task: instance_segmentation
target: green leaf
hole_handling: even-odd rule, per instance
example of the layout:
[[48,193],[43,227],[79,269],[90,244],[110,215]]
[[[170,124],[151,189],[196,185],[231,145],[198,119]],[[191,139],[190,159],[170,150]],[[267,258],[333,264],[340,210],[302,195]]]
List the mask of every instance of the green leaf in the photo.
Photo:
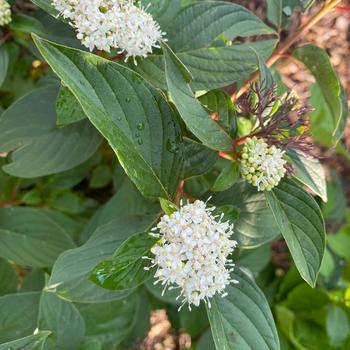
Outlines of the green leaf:
[[227,296],[223,298],[220,296],[214,296],[211,300],[211,308],[207,307],[207,311],[214,341],[217,350],[230,350],[234,349],[247,350],[251,349],[268,350],[280,350],[279,341],[273,317],[270,310],[267,300],[262,292],[246,273],[241,270],[237,269],[232,274],[232,278],[238,280],[239,284],[231,285],[226,288]]
[[[219,211],[224,212],[225,216],[225,220],[229,220],[234,223],[234,234],[233,238],[239,242],[239,246],[252,248],[257,247],[271,241],[277,237],[280,232],[268,207],[265,197],[261,192],[257,192],[255,188],[245,182],[241,181],[232,186],[229,190],[214,194],[211,203],[218,207]],[[236,214],[238,210],[238,219]]]
[[305,64],[306,66],[314,76],[321,89],[323,95],[325,99],[333,117],[333,141],[335,144],[339,141],[343,134],[348,114],[348,107],[345,93],[340,81],[335,72],[330,62],[328,54],[322,49],[313,45],[306,45],[294,50],[293,55],[299,60]]
[[179,312],[180,324],[181,328],[186,330],[186,331],[192,338],[196,338],[204,331],[209,327],[209,323],[205,307],[202,303],[199,307],[195,307],[190,311],[187,307],[183,307]]
[[182,72],[187,70],[186,69],[178,58],[170,48],[164,43],[162,45],[165,62],[165,71],[167,84],[170,95],[182,118],[191,132],[205,145],[215,150],[227,150],[231,148],[232,142],[230,137],[215,121],[211,119],[208,113],[196,98],[188,84],[188,75],[185,77]]
[[36,18],[28,16],[22,14],[12,15],[12,20],[9,25],[10,29],[16,31],[22,32],[27,34],[34,33],[40,34],[42,35],[45,31],[44,27],[43,26]]
[[230,161],[222,170],[218,177],[217,178],[212,188],[212,191],[218,192],[219,191],[224,191],[228,189],[234,185],[234,183],[236,183],[240,176],[240,172],[238,163]]
[[57,124],[61,126],[67,125],[81,120],[86,118],[86,117],[81,107],[76,99],[67,87],[61,86],[59,93],[57,97],[56,104]]
[[45,284],[45,274],[43,270],[39,269],[32,269],[24,278],[21,288],[20,292],[29,292],[40,291],[44,288]]
[[106,187],[112,180],[113,175],[111,169],[108,165],[104,164],[100,164],[93,170],[89,185],[90,188],[98,189]]
[[350,235],[346,232],[342,231],[337,234],[333,235],[327,235],[327,244],[330,249],[336,254],[341,257],[348,259],[350,258]]
[[282,24],[282,22],[283,0],[267,0],[267,16],[268,20],[272,23],[278,28],[280,28]]
[[103,135],[116,153],[122,166],[144,196],[153,198],[160,197],[171,197],[175,191],[179,180],[182,174],[183,154],[183,145],[179,127],[175,114],[169,105],[159,92],[145,81],[142,77],[127,68],[89,53],[71,49],[54,44],[34,36],[34,40],[41,53],[52,67],[55,72],[78,100],[87,116],[94,125]]
[[266,244],[254,249],[250,249],[240,250],[240,254],[236,255],[234,259],[237,265],[241,266],[248,269],[256,275],[267,266],[270,261],[271,257],[271,248],[269,244]]
[[50,332],[48,331],[42,331],[42,332],[22,338],[18,339],[2,344],[0,344],[0,350],[41,350],[45,341],[50,334]]
[[12,208],[0,208],[0,254],[3,258],[17,262],[18,264],[36,267],[48,267],[52,266],[59,254],[66,250],[75,246],[71,238],[65,229],[51,219],[44,210],[31,208],[18,207]]
[[283,179],[279,185],[269,192],[265,192],[266,198],[277,223],[292,255],[294,261],[303,279],[314,288],[325,250],[325,228],[322,214],[315,200],[301,188],[293,180]]
[[65,299],[77,302],[90,302],[95,303],[124,298],[132,292],[132,290],[120,291],[111,291],[100,287],[88,280],[90,274],[93,268],[101,261],[110,258],[118,247],[130,236],[136,232],[142,232],[148,229],[152,224],[156,217],[154,216],[137,216],[132,216],[120,217],[107,224],[99,227],[86,243],[80,247],[61,254],[54,265],[51,277],[46,288],[48,290],[56,293]]
[[209,46],[222,34],[231,40],[240,37],[265,34],[271,34],[275,32],[252,13],[243,7],[239,5],[222,1],[203,1],[188,6],[178,13],[175,17],[164,30],[167,32],[167,38],[171,47],[176,51],[183,51],[200,49]]
[[208,148],[197,142],[190,139],[185,139],[185,154],[184,177],[189,178],[195,176],[201,175],[209,171],[213,167],[215,163],[218,159],[218,153]]
[[347,315],[340,306],[333,306],[329,311],[326,321],[326,328],[328,336],[330,341],[330,346],[337,347],[348,337],[350,329],[349,324],[349,320]]
[[12,293],[15,293],[17,290],[18,280],[17,273],[9,262],[5,260],[0,258],[0,296]]
[[38,320],[38,328],[41,330],[49,330],[51,333],[44,345],[43,350],[59,349],[62,350],[76,350],[84,338],[85,330],[84,320],[77,309],[73,304],[62,299],[52,293],[43,292],[40,301]]
[[0,343],[7,342],[32,334],[37,326],[37,318],[39,306],[40,294],[36,292],[34,293],[18,293],[0,297]]
[[140,300],[139,296],[134,294],[134,295],[120,301],[115,301],[103,303],[91,304],[76,304],[85,321],[86,327],[86,335],[85,339],[99,341],[102,345],[103,349],[113,349],[121,343],[129,333],[134,325],[140,305]]
[[56,18],[59,16],[59,11],[57,11],[50,1],[44,0],[32,0],[33,3],[48,13],[52,16]]
[[203,334],[200,338],[197,345],[196,350],[215,350],[215,346],[213,338],[210,330],[209,330]]
[[101,287],[112,290],[123,290],[136,287],[141,284],[150,277],[153,272],[144,269],[149,265],[149,260],[143,259],[143,257],[147,255],[152,247],[158,240],[146,233],[139,233],[130,237],[118,247],[111,259],[99,263],[94,269],[89,279]]
[[325,173],[324,169],[319,160],[311,156],[306,155],[302,152],[297,150],[289,150],[287,153],[291,160],[295,168],[295,177],[310,189],[316,194],[321,197],[324,202],[327,202],[327,190]]
[[163,198],[159,198],[160,205],[162,209],[166,215],[170,215],[175,212],[179,210],[179,208],[173,203]]
[[90,123],[86,120],[61,128],[56,127],[56,118],[55,103],[58,89],[54,84],[47,87],[36,89],[17,101],[0,116],[0,127],[2,131],[0,135],[0,152],[7,152],[14,151],[11,155],[11,162],[3,167],[4,171],[14,176],[30,178],[48,175],[68,170],[86,161],[96,150],[102,141],[100,136]]
[[218,119],[218,123],[233,137],[235,137],[237,132],[237,119],[235,108],[231,99],[229,95],[225,91],[221,90],[213,90],[199,97],[199,100],[212,114],[213,112]]
[[[193,77],[193,81],[190,85],[194,91],[209,90],[220,88],[236,82],[238,87],[243,84],[253,72],[257,70],[257,66],[256,55],[252,48],[265,60],[271,55],[275,48],[277,40],[262,40],[262,41],[237,44],[236,43],[231,46],[217,47],[204,47],[200,49],[176,53],[178,57],[189,70]],[[163,89],[167,89],[167,85],[164,73],[164,61],[162,55],[152,54],[145,59],[137,60],[137,67],[130,63],[130,66],[154,85]]]
[[[100,225],[101,226],[109,222],[118,217],[131,216],[155,215],[160,212],[159,204],[147,201],[140,193],[128,178],[121,172],[121,179],[117,184],[117,192],[109,201],[98,209],[85,227],[81,235],[81,239],[84,243]],[[124,205],[127,201],[128,205]]]
[[178,297],[180,293],[178,289],[173,289],[171,290],[167,289],[163,294],[164,287],[160,283],[156,284],[154,284],[154,279],[153,281],[152,279],[145,282],[145,285],[150,294],[162,302],[174,305],[181,305],[182,303],[181,299],[179,298]]
[[9,62],[9,55],[6,46],[2,45],[0,48],[0,87],[1,87],[6,78],[8,70]]

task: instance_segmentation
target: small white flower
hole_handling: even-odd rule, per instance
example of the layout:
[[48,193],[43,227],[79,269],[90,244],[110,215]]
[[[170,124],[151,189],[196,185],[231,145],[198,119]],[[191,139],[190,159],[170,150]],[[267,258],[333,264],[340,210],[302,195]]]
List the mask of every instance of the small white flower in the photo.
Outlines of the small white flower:
[[10,6],[6,0],[0,0],[0,26],[4,26],[10,23],[11,21],[11,11]]
[[[228,257],[233,251],[238,243],[230,238],[233,233],[233,226],[227,222],[222,222],[223,215],[218,217],[213,215],[214,207],[208,208],[204,202],[198,200],[191,204],[185,205],[169,216],[165,214],[151,234],[160,238],[158,243],[150,250],[154,255],[151,268],[157,266],[157,272],[155,273],[156,283],[161,282],[164,287],[163,294],[168,286],[170,289],[181,288],[178,298],[183,297],[182,307],[187,301],[190,310],[191,303],[198,307],[202,299],[210,305],[210,298],[217,294],[225,295],[225,289],[231,282],[239,283],[231,279],[230,274],[234,265]],[[160,232],[155,234],[154,231]]]
[[283,157],[284,155],[284,151],[282,151],[275,146],[269,146],[264,140],[255,137],[247,139],[243,148],[241,158],[241,171],[243,178],[253,185],[257,187],[258,191],[268,191],[277,186],[281,179],[285,176],[286,170],[285,166],[287,162]]
[[105,51],[110,52],[111,48],[118,48],[120,53],[126,53],[126,58],[140,56],[145,57],[152,52],[153,47],[159,47],[158,43],[166,33],[161,32],[159,25],[145,9],[135,6],[132,0],[53,0],[53,4],[63,17],[69,20],[70,25],[76,29],[77,33],[77,38],[91,51],[95,48]]

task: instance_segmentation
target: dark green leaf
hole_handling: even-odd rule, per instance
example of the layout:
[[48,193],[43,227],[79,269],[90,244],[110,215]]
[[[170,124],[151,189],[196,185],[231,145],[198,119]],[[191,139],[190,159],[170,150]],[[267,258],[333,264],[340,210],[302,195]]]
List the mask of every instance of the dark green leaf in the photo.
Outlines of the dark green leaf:
[[113,349],[121,343],[131,330],[134,325],[138,310],[140,307],[140,299],[138,295],[133,295],[120,301],[116,301],[93,304],[76,304],[85,321],[86,327],[86,339],[92,341],[92,340],[99,341],[102,345],[103,349]]
[[283,0],[267,0],[267,16],[268,20],[272,23],[278,28],[280,28],[282,24],[282,20]]
[[315,286],[316,281],[323,257],[325,249],[325,228],[322,214],[315,200],[301,188],[293,180],[283,179],[279,185],[269,192],[265,192],[266,198],[277,223],[293,257],[293,259],[301,275],[311,286]]
[[6,46],[2,45],[0,48],[0,87],[1,87],[6,78],[8,69],[9,61],[9,57]]
[[43,26],[36,18],[21,14],[17,14],[12,16],[12,20],[9,25],[11,30],[17,31],[29,34],[33,32],[42,35],[45,31],[44,27]]
[[104,164],[102,164],[98,166],[93,170],[89,185],[90,188],[97,188],[97,189],[105,187],[112,181],[112,174],[113,176],[111,169],[108,165]]
[[45,274],[43,270],[39,269],[32,269],[25,277],[22,284],[20,292],[29,292],[40,291],[44,288],[45,284]]
[[33,333],[37,326],[37,318],[39,306],[40,293],[23,293],[13,294],[1,297],[0,298],[0,343],[8,342],[19,338],[27,336]]
[[323,95],[325,99],[333,117],[333,142],[337,143],[343,134],[348,113],[348,107],[345,93],[340,81],[335,72],[330,62],[328,54],[322,49],[313,45],[305,45],[295,50],[293,54],[296,58],[303,62],[314,76],[321,89]]
[[38,319],[38,328],[41,330],[49,330],[51,333],[44,345],[43,350],[61,349],[62,350],[76,350],[84,338],[85,330],[84,320],[75,306],[75,305],[58,297],[58,296],[52,293],[43,292],[40,301],[40,305]]
[[234,185],[234,183],[236,183],[240,176],[239,166],[237,162],[234,162],[230,161],[222,170],[218,177],[217,178],[212,188],[212,191],[218,192],[219,191],[224,191],[228,189]]
[[327,189],[326,182],[325,173],[324,169],[319,160],[311,156],[306,155],[300,151],[294,150],[289,150],[287,154],[290,157],[295,168],[295,177],[299,180],[316,194],[321,197],[324,202],[327,202]]
[[60,253],[75,246],[71,238],[65,229],[51,219],[44,210],[31,208],[17,207],[12,208],[0,208],[0,255],[6,259],[12,260],[22,265],[27,265],[37,267],[51,267]]
[[171,197],[175,191],[179,180],[182,174],[183,152],[182,138],[177,120],[171,108],[159,92],[146,82],[141,76],[118,64],[101,58],[89,53],[71,49],[34,37],[35,42],[41,53],[46,59],[53,69],[78,100],[87,116],[97,129],[102,133],[116,153],[127,174],[146,197]]
[[211,308],[207,307],[207,311],[210,323],[214,341],[217,350],[230,350],[234,349],[247,350],[251,349],[268,350],[279,350],[279,341],[273,317],[270,310],[267,300],[262,292],[246,273],[236,268],[236,271],[232,274],[232,278],[236,279],[240,283],[226,287],[227,296],[223,298],[220,296],[214,296],[211,300]]
[[210,46],[221,34],[232,40],[240,36],[246,36],[266,34],[270,34],[274,31],[252,13],[243,7],[237,4],[221,1],[205,1],[198,2],[184,8],[169,24],[165,29],[170,46],[176,51],[185,51],[199,49]]
[[59,93],[57,97],[56,104],[57,124],[61,126],[67,125],[81,120],[86,118],[86,117],[81,107],[76,99],[67,87],[61,86]]
[[16,292],[18,283],[18,279],[17,274],[13,267],[9,262],[5,260],[0,258],[0,296]]
[[187,333],[193,338],[197,337],[204,331],[209,327],[209,323],[205,307],[202,303],[199,307],[194,307],[191,311],[186,307],[184,307],[180,310],[179,315],[181,328],[186,330]]
[[215,121],[211,119],[208,113],[196,98],[188,84],[188,80],[184,77],[183,73],[186,69],[178,58],[168,46],[163,43],[162,46],[164,55],[166,79],[168,88],[170,95],[182,118],[191,132],[205,145],[215,150],[225,150],[230,149],[232,142],[230,137]]
[[[277,40],[264,40],[262,41],[245,43],[241,44],[233,44],[232,46],[216,47],[204,47],[200,49],[184,52],[177,53],[177,56],[190,71],[193,77],[193,81],[190,85],[194,91],[205,90],[210,90],[226,86],[236,82],[238,86],[243,84],[248,78],[257,68],[256,55],[252,48],[265,60],[271,55],[275,48]],[[137,60],[137,67],[131,64],[132,68],[138,72],[153,84],[163,89],[167,89],[167,86],[164,74],[164,63],[163,56],[154,54],[145,59]]]
[[143,257],[147,255],[154,244],[156,243],[157,239],[146,233],[140,233],[132,236],[120,245],[110,260],[107,260],[100,263],[95,267],[90,277],[91,281],[104,288],[114,290],[123,290],[136,287],[142,283],[151,276],[152,272],[144,269],[149,265],[149,260],[143,259]]
[[[234,222],[234,234],[233,238],[239,242],[239,246],[252,248],[259,246],[276,238],[280,232],[268,207],[265,197],[261,192],[257,192],[254,187],[242,181],[237,183],[227,191],[221,192],[213,195],[211,202],[218,207],[218,211],[226,212],[225,216],[225,220],[229,220]],[[231,207],[232,210],[227,210]],[[238,219],[237,217],[238,210]]]
[[101,137],[90,123],[86,120],[61,128],[56,127],[56,118],[55,103],[57,92],[57,87],[53,85],[48,87],[37,89],[17,101],[0,116],[0,127],[2,131],[0,138],[0,152],[7,152],[14,151],[11,156],[11,162],[3,167],[6,172],[14,176],[29,178],[43,176],[68,170],[90,158],[101,142]]
[[218,153],[190,139],[185,139],[185,154],[184,177],[187,178],[204,174],[208,171],[213,167],[218,158]]
[[148,229],[152,224],[156,216],[135,216],[120,217],[105,225],[99,227],[87,242],[80,247],[66,252],[59,257],[54,265],[51,277],[46,288],[48,290],[55,292],[65,299],[77,302],[101,302],[123,298],[130,294],[133,290],[121,291],[112,291],[101,288],[92,282],[88,280],[90,274],[93,268],[101,261],[110,258],[118,247],[130,236],[136,232],[142,232]]
[[34,335],[30,335],[26,337],[15,340],[2,344],[0,344],[0,350],[41,350],[43,345],[50,333],[49,331],[43,331]]

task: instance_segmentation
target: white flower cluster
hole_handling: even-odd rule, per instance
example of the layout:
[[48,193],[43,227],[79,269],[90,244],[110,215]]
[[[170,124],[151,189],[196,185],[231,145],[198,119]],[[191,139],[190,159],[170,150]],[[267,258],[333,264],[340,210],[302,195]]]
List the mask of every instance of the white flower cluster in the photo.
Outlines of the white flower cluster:
[[11,21],[11,11],[10,6],[6,0],[0,0],[0,26],[4,26],[10,23]]
[[152,52],[152,47],[159,47],[157,43],[166,34],[161,31],[159,25],[145,9],[135,6],[132,0],[53,0],[53,4],[63,17],[69,20],[70,24],[77,30],[77,38],[91,51],[96,47],[97,49],[109,52],[111,48],[118,48],[120,54],[125,52],[126,58],[140,56],[145,57]]
[[191,311],[191,303],[198,307],[202,299],[210,305],[210,298],[217,294],[226,295],[224,291],[228,284],[239,282],[231,279],[230,274],[234,265],[228,257],[237,245],[236,241],[229,239],[233,232],[233,226],[227,222],[222,222],[223,215],[219,217],[213,216],[214,207],[208,208],[204,202],[198,200],[191,204],[185,205],[169,216],[164,214],[157,226],[151,231],[158,231],[159,234],[151,233],[161,240],[150,250],[154,255],[151,268],[158,266],[155,276],[156,280],[155,284],[161,282],[164,287],[163,294],[168,286],[169,289],[182,288],[178,298],[183,297],[183,302],[180,308],[187,302]]
[[254,137],[252,138],[247,138],[242,152],[241,167],[241,171],[243,178],[247,180],[250,183],[257,187],[258,191],[268,191],[277,185],[284,176],[286,172],[285,166],[287,162],[283,157],[285,152],[274,146],[269,147],[269,146],[264,140]]

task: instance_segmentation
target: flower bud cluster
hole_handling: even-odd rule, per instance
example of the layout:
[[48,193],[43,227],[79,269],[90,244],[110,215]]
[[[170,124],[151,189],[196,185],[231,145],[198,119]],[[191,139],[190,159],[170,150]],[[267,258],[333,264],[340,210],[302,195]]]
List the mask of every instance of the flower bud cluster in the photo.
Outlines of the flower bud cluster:
[[4,26],[10,23],[11,21],[11,11],[9,3],[5,0],[0,0],[0,26]]
[[158,47],[157,42],[162,39],[165,33],[161,32],[159,25],[145,9],[135,6],[132,0],[53,0],[53,4],[63,17],[69,20],[70,24],[76,29],[78,39],[91,51],[95,48],[108,52],[113,48],[118,48],[118,53],[126,53],[126,58],[140,56],[145,57],[152,52],[152,47]]
[[274,145],[270,147],[264,140],[254,137],[252,138],[247,138],[241,154],[241,172],[244,179],[253,185],[257,187],[258,191],[270,191],[273,187],[277,186],[280,181],[284,176],[286,172],[285,166],[287,162],[283,157],[284,155],[284,151],[282,151]]
[[217,294],[226,295],[224,291],[228,284],[238,282],[231,279],[230,274],[234,265],[228,257],[237,245],[236,241],[229,239],[233,233],[233,225],[222,221],[223,215],[218,217],[213,215],[214,207],[208,208],[204,202],[198,200],[191,204],[185,205],[169,216],[164,214],[157,226],[152,230],[160,232],[157,234],[151,233],[161,239],[151,250],[154,255],[151,268],[157,266],[157,270],[155,274],[156,284],[161,282],[164,287],[163,294],[168,286],[170,289],[181,288],[178,298],[183,297],[182,307],[187,302],[191,310],[191,303],[198,307],[202,299],[210,305],[210,298]]

